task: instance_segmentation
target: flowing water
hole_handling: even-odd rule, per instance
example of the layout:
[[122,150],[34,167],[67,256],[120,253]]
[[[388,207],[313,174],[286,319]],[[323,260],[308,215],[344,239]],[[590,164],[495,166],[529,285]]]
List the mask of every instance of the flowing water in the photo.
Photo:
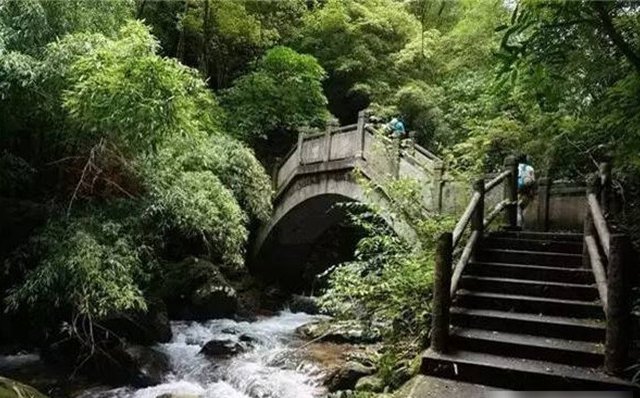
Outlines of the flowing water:
[[[155,398],[164,394],[192,395],[207,398],[309,398],[322,396],[325,392],[320,383],[321,370],[304,358],[296,348],[302,344],[294,335],[295,328],[319,318],[308,314],[283,311],[279,315],[252,322],[237,322],[228,319],[214,320],[201,323],[193,322],[172,322],[173,338],[170,343],[158,345],[156,349],[167,354],[171,362],[171,372],[166,375],[164,383],[156,386],[141,389],[121,388],[110,390],[95,389],[84,392],[81,398]],[[228,359],[209,359],[199,353],[201,349],[210,339],[221,338],[236,340],[243,334],[250,336],[254,341],[253,346],[250,350]]]

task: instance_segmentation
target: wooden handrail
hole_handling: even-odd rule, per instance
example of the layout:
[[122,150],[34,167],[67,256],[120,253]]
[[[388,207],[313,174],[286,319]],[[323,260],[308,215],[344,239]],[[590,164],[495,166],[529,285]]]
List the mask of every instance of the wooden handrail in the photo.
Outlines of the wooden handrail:
[[596,286],[605,312],[608,310],[607,301],[608,291],[606,273],[598,249],[597,243],[595,239],[592,235],[586,235],[584,238],[584,243],[589,254],[591,268],[592,268],[596,282]]
[[511,175],[511,170],[506,170],[501,173],[497,176],[488,182],[486,183],[484,188],[485,192],[489,192],[490,191],[497,186],[506,178]]
[[503,209],[507,206],[508,202],[508,200],[503,200],[495,205],[494,207],[484,220],[483,222],[485,228],[490,225]]
[[608,259],[610,258],[610,234],[605,217],[604,216],[595,193],[588,193],[587,198],[588,202],[590,211],[593,218],[593,222],[596,230],[598,234],[599,240],[604,252]]
[[480,231],[473,231],[470,236],[458,261],[453,271],[450,290],[450,294],[452,298],[456,291],[462,274],[465,268],[468,263],[472,253],[478,240],[480,236]]
[[[608,209],[609,192],[610,176],[610,166],[601,164],[599,178],[593,178],[588,186],[586,198],[588,205],[584,229],[583,266],[590,266],[593,271],[598,291],[606,317],[604,351],[604,368],[606,373],[614,375],[620,375],[628,364],[628,354],[630,342],[629,330],[631,326],[630,284],[631,260],[631,244],[628,236],[624,234],[612,234],[605,218],[603,209]],[[606,260],[606,272],[604,261]]]
[[474,212],[480,200],[481,193],[474,192],[470,201],[465,210],[463,214],[456,225],[453,232],[453,248],[455,248],[459,242],[460,238],[461,238],[464,231],[469,223]]

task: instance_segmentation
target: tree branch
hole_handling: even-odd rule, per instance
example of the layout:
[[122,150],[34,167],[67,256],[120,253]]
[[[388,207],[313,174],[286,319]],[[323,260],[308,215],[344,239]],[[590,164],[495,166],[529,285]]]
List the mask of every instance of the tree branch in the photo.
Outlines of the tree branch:
[[611,17],[605,7],[605,2],[595,1],[592,4],[598,15],[602,24],[602,27],[605,33],[618,49],[628,60],[635,68],[638,73],[640,73],[640,57],[625,40],[615,27]]

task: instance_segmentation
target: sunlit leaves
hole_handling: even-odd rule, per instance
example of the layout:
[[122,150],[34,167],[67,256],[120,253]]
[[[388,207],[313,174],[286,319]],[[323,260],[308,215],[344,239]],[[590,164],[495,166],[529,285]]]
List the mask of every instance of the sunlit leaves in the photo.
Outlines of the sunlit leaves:
[[327,117],[326,107],[327,101],[323,93],[321,82],[325,75],[324,70],[312,56],[298,53],[288,47],[275,47],[267,52],[257,63],[254,71],[238,79],[225,96],[225,103],[230,112],[231,127],[240,135],[252,140],[272,134],[290,131],[302,126],[314,126],[321,125]]

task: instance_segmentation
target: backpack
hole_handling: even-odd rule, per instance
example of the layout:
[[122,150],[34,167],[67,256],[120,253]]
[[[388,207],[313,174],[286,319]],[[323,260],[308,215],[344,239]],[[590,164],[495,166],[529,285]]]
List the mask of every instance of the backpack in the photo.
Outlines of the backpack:
[[535,173],[533,168],[527,164],[521,163],[518,167],[518,188],[521,189],[527,187],[533,186],[535,182]]

